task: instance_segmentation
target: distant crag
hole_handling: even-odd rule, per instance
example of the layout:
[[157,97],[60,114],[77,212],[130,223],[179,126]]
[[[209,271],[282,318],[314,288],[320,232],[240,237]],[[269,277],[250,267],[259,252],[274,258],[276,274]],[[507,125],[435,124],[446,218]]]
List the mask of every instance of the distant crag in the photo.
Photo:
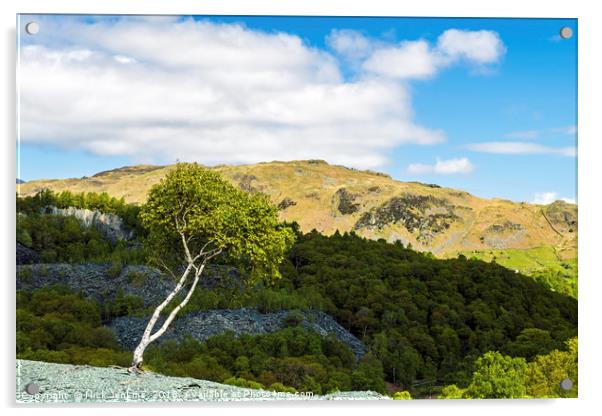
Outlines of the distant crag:
[[424,244],[430,243],[434,236],[447,230],[453,222],[461,221],[461,217],[456,214],[456,208],[446,200],[428,195],[415,195],[406,193],[390,199],[382,205],[363,214],[356,223],[354,229],[359,230],[365,228],[376,230],[380,230],[389,225],[402,224],[406,230],[416,235],[416,240]]
[[63,216],[72,216],[80,221],[84,226],[88,227],[95,226],[104,237],[113,242],[122,241],[127,241],[133,239],[134,235],[133,231],[128,229],[123,222],[122,218],[114,214],[73,207],[63,208],[58,208],[54,206],[49,206],[44,209],[44,213],[49,214]]

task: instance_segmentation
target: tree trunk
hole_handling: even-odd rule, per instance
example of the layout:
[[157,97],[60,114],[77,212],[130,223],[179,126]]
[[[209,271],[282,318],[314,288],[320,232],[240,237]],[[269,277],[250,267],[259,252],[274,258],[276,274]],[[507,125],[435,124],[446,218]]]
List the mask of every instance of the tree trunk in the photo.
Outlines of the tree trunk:
[[[147,325],[140,342],[134,351],[133,358],[130,370],[137,372],[140,371],[143,361],[143,356],[145,351],[148,346],[165,332],[177,314],[189,301],[195,289],[205,265],[203,263],[200,267],[196,268],[192,262],[187,267],[175,288],[170,293],[166,298],[154,311]],[[166,319],[162,326],[158,331],[151,335],[155,325],[157,322],[163,309],[173,300],[182,289],[187,280],[189,273],[195,267],[195,273],[193,283],[185,298],[170,314]]]

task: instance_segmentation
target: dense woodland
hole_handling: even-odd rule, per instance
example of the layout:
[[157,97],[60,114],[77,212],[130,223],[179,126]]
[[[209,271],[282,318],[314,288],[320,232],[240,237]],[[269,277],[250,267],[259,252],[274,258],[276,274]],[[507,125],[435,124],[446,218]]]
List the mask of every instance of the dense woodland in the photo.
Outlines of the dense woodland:
[[[327,236],[314,232],[303,235],[293,223],[298,238],[281,268],[282,278],[273,284],[236,285],[197,290],[182,313],[203,309],[255,306],[261,311],[285,309],[324,310],[362,341],[370,352],[357,363],[351,351],[341,342],[310,333],[293,323],[290,328],[271,334],[235,338],[230,334],[219,335],[202,344],[190,339],[175,345],[170,340],[149,349],[146,365],[156,371],[173,375],[185,375],[243,386],[324,393],[336,390],[369,389],[385,393],[386,383],[419,396],[435,393],[447,398],[491,397],[556,396],[569,394],[558,390],[556,380],[558,373],[576,378],[577,299],[550,290],[541,283],[496,264],[463,257],[443,261],[397,244],[367,240],[352,233]],[[126,365],[132,354],[119,348],[112,333],[102,324],[114,316],[146,313],[140,299],[122,296],[99,304],[65,288],[57,287],[17,293],[17,351],[19,358],[96,365]],[[75,219],[43,214],[46,206],[87,208],[122,215],[129,227],[137,231],[139,242],[144,246],[144,233],[137,219],[138,208],[104,194],[80,194],[43,192],[34,197],[17,198],[17,241],[39,252],[44,262],[107,262],[117,272],[123,264],[146,262],[145,250],[104,240],[95,229],[82,227]],[[218,259],[222,264],[234,264],[228,258]],[[509,379],[516,380],[519,385],[507,387]],[[492,374],[503,382],[491,381]]]

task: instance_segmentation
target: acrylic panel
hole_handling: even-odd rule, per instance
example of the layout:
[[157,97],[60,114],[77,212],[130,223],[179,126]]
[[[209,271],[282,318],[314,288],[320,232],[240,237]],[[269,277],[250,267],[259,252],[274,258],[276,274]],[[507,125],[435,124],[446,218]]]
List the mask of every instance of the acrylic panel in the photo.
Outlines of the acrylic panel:
[[577,397],[577,35],[577,19],[418,18],[389,17],[22,15],[17,15],[17,151],[16,398],[18,402],[96,403],[267,400],[377,400]]

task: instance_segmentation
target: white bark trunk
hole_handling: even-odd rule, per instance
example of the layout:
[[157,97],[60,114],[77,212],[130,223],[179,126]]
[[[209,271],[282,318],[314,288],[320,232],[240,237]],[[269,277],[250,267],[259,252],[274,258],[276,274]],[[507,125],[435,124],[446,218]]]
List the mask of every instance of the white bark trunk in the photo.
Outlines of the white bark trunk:
[[182,276],[175,287],[166,298],[154,311],[145,329],[140,342],[136,348],[133,355],[132,366],[133,369],[139,369],[143,362],[143,355],[146,348],[155,340],[165,332],[179,311],[187,304],[195,289],[201,274],[204,268],[204,263],[195,271],[194,281],[185,298],[170,314],[160,329],[156,333],[151,335],[155,325],[159,318],[162,311],[174,298],[182,289],[187,280],[188,276],[195,264],[189,263]]

